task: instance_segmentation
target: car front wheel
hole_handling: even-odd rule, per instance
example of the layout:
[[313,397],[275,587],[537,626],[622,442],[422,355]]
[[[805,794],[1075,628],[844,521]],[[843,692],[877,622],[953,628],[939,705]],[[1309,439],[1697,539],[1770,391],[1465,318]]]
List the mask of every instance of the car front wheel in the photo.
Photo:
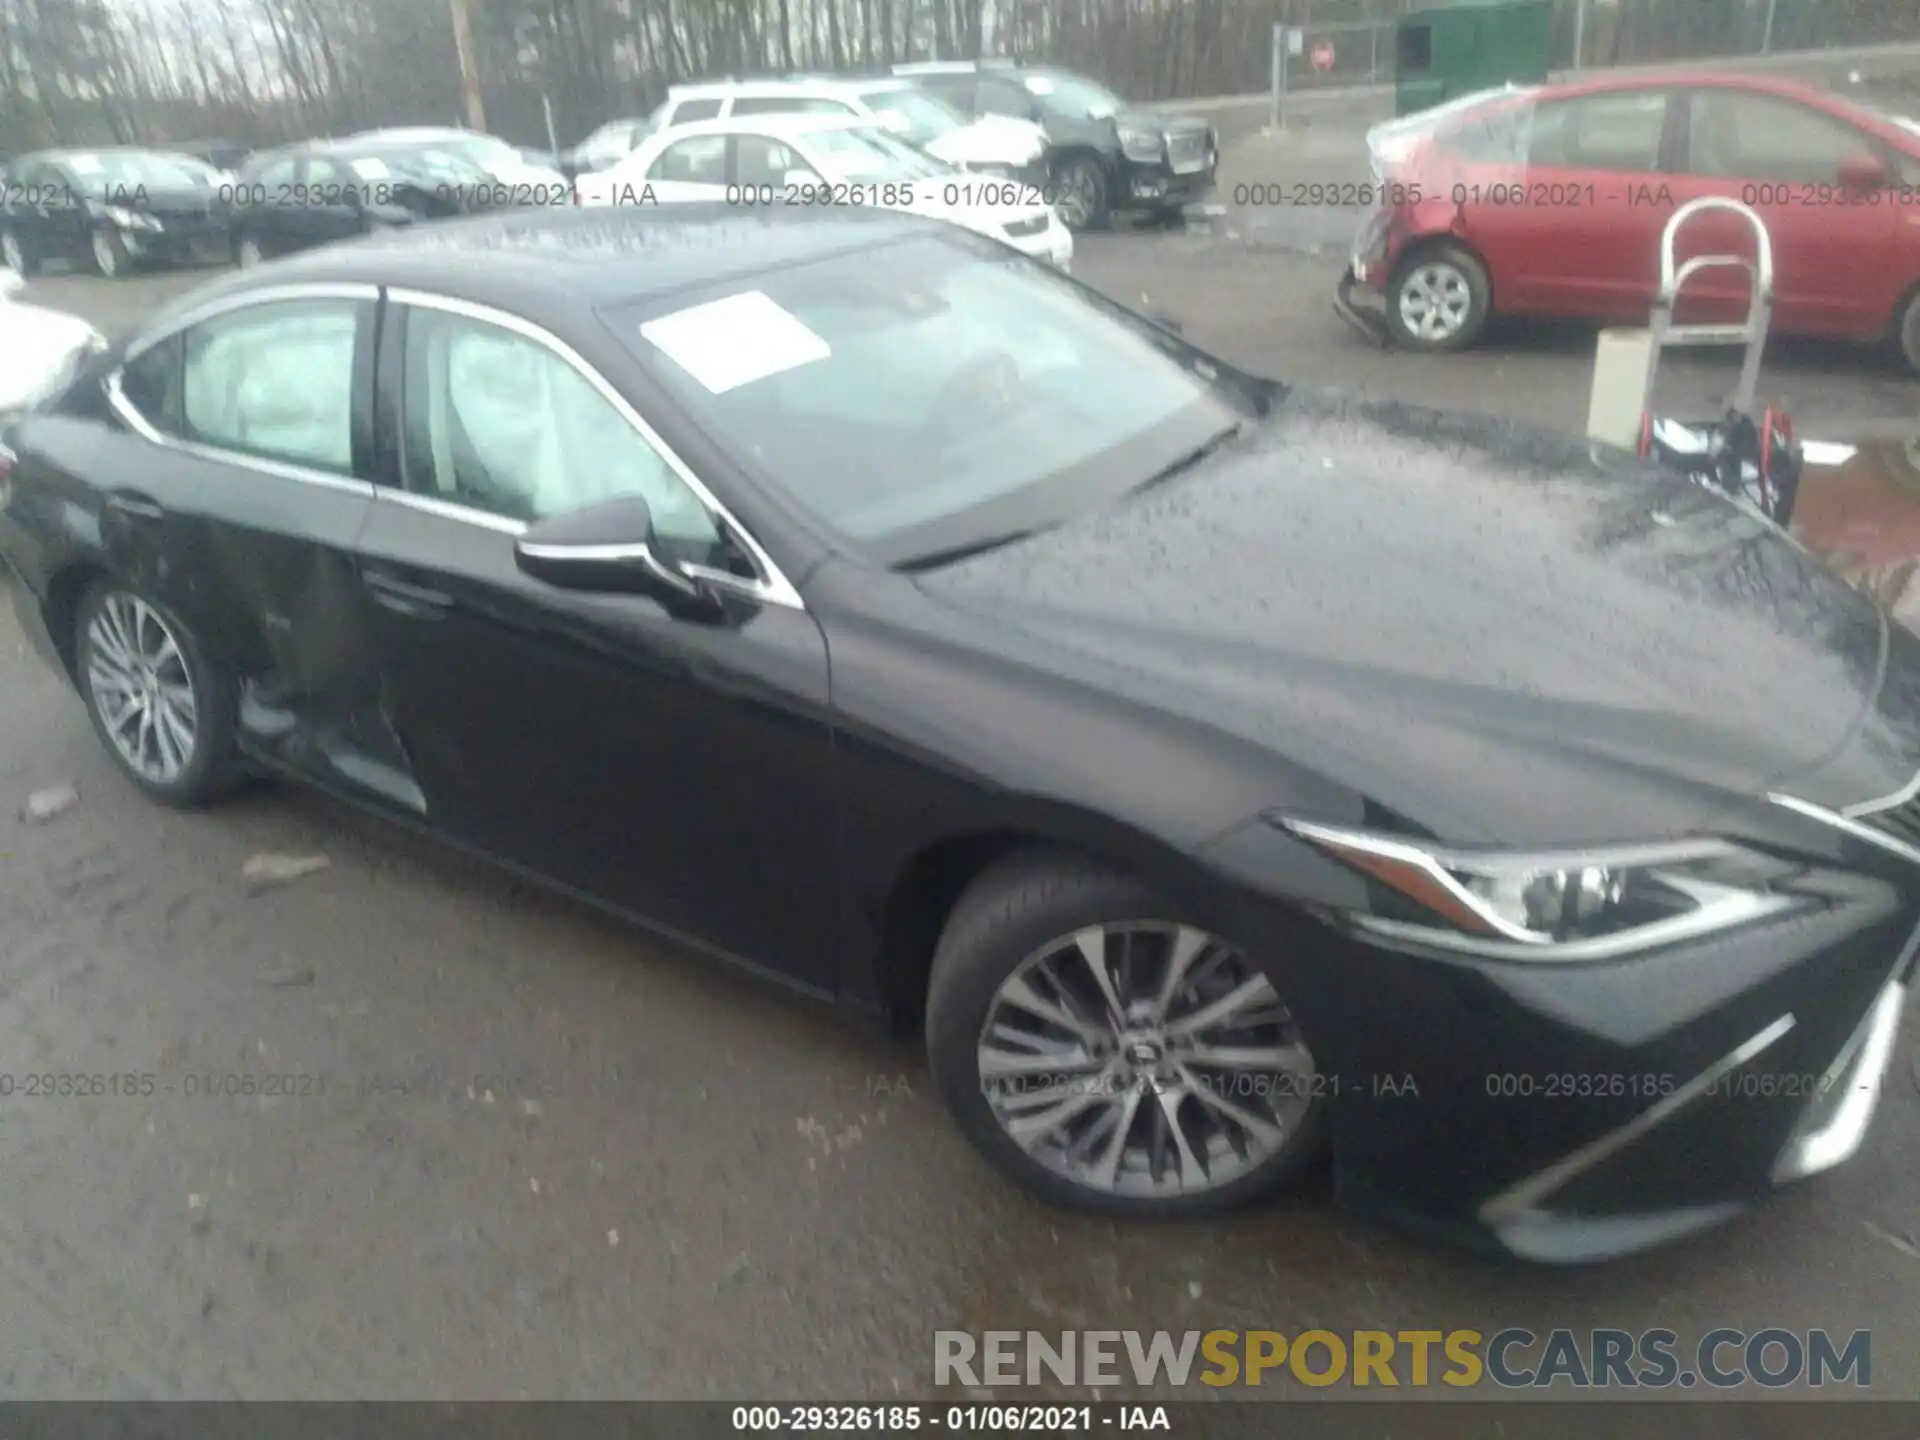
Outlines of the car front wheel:
[[1221,936],[1183,919],[1156,893],[1121,873],[1057,852],[1031,851],[1009,857],[984,872],[958,903],[939,942],[929,986],[927,1041],[934,1082],[968,1139],[1004,1170],[1056,1204],[1143,1218],[1208,1213],[1246,1202],[1295,1178],[1317,1152],[1325,1098],[1315,1081],[1316,1061],[1276,970]]
[[129,256],[124,242],[118,233],[110,229],[101,228],[92,232],[91,249],[95,268],[102,277],[110,279],[119,277],[128,268]]
[[207,658],[183,625],[154,599],[121,581],[98,583],[81,602],[76,620],[76,669],[82,696],[97,733],[120,768],[146,793],[163,803],[188,809],[228,791],[241,774],[234,746],[235,691],[229,676]]
[[1417,252],[1401,263],[1389,281],[1385,314],[1394,339],[1407,348],[1430,353],[1445,353],[1464,349],[1477,339],[1486,326],[1492,293],[1486,271],[1476,258],[1457,247],[1445,246]]
[[1909,298],[1900,317],[1896,334],[1901,353],[1910,371],[1920,376],[1920,288],[1916,290]]
[[1107,221],[1109,210],[1106,177],[1099,162],[1093,156],[1081,155],[1066,160],[1055,173],[1056,211],[1064,225],[1077,232],[1099,228]]
[[235,250],[236,264],[242,268],[252,268],[262,263],[264,256],[259,240],[255,236],[243,234],[236,243]]

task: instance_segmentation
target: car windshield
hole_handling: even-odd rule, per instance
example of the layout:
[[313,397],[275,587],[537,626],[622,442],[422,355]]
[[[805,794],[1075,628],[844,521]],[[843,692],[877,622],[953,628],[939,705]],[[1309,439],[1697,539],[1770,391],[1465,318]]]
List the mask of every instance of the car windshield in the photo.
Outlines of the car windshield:
[[607,321],[641,362],[745,468],[763,475],[881,563],[915,567],[1110,504],[1240,424],[1256,405],[1168,335],[1086,293],[1052,271],[956,228],[947,234],[924,234],[610,312]]
[[962,127],[965,122],[957,110],[924,91],[915,88],[901,87],[864,92],[860,97],[883,121],[898,126],[898,133],[916,145],[923,145]]
[[1126,102],[1104,86],[1083,77],[1059,72],[1023,76],[1022,83],[1029,92],[1040,99],[1042,105],[1063,111],[1083,114],[1096,118],[1114,115],[1126,108]]
[[843,129],[824,129],[809,134],[804,142],[807,153],[828,180],[838,182],[900,181],[930,178],[946,173],[946,168],[911,145],[875,126]]
[[152,152],[107,151],[75,153],[65,157],[65,164],[83,189],[95,194],[143,189],[187,189],[204,187],[206,180],[193,161]]

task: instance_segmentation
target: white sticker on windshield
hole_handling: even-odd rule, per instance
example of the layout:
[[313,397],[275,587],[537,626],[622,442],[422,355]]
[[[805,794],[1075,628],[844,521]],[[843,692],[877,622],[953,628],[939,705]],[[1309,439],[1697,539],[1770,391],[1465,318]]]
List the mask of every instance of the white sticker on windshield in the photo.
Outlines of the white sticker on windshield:
[[103,173],[103,167],[99,159],[89,155],[77,155],[69,157],[68,162],[71,169],[77,173],[90,175]]
[[763,293],[754,290],[683,310],[641,325],[641,335],[711,392],[718,394],[831,356],[829,344]]
[[1024,86],[1030,93],[1043,96],[1052,93],[1055,88],[1050,78],[1039,76],[1024,77]]
[[390,178],[391,173],[383,161],[375,157],[367,157],[352,161],[352,168],[355,174],[364,180],[377,181]]

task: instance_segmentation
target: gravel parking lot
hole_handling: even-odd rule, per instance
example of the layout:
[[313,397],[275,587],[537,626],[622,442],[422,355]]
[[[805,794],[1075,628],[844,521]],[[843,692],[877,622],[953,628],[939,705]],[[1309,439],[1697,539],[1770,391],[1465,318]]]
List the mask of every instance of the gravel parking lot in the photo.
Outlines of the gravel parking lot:
[[[15,1087],[1,1104],[0,1387],[8,1396],[854,1398],[928,1395],[935,1329],[1190,1328],[1671,1328],[1690,1338],[1716,1326],[1873,1330],[1873,1398],[1920,1398],[1920,1077],[1909,1038],[1866,1153],[1850,1167],[1725,1230],[1654,1256],[1576,1273],[1495,1267],[1359,1226],[1330,1210],[1323,1187],[1223,1223],[1122,1227],[1047,1210],[990,1174],[942,1119],[914,1047],[882,1039],[317,799],[263,786],[211,816],[158,811],[117,779],[70,697],[0,621],[0,1046]],[[1174,313],[1194,339],[1277,375],[1579,426],[1592,334],[1528,329],[1448,361],[1378,353],[1339,323],[1326,304],[1338,257],[1303,253],[1346,221],[1240,211],[1185,233],[1112,234],[1083,242],[1076,272],[1123,300]],[[1817,433],[1920,416],[1920,391],[1879,358],[1830,347],[1788,347],[1770,359],[1765,386]],[[29,294],[117,330],[202,277],[188,273],[118,282],[49,277]],[[27,1096],[26,1076],[153,1075],[152,1093]],[[230,1075],[327,1076],[326,1094],[206,1096]],[[329,857],[328,867],[280,886],[249,885],[242,868],[261,853]],[[1732,372],[1686,364],[1674,373],[1681,404],[1705,403]],[[74,786],[73,805],[38,824],[15,816],[32,791]],[[1303,1390],[1288,1381],[1253,1396],[1392,1399],[1383,1391]],[[1236,164],[1305,164],[1300,149],[1259,157],[1248,140]]]

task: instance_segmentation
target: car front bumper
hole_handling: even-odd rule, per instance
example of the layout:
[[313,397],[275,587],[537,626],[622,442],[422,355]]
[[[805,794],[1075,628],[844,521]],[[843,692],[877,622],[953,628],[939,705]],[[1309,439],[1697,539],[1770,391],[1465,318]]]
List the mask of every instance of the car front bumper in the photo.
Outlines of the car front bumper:
[[1124,188],[1116,198],[1117,208],[1160,209],[1194,203],[1206,197],[1214,189],[1217,170],[1217,157],[1203,169],[1181,172],[1162,164],[1123,163],[1122,180]]
[[[1488,1253],[1559,1265],[1598,1262],[1674,1240],[1735,1216],[1787,1186],[1842,1164],[1861,1148],[1878,1104],[1920,949],[1920,866],[1847,841],[1831,906],[1612,961],[1580,964],[1498,961],[1408,946],[1328,920],[1303,936],[1300,919],[1253,899],[1234,924],[1249,945],[1275,956],[1312,954],[1313,963],[1287,967],[1288,1000],[1323,1063],[1315,1084],[1326,1100],[1339,1200],[1357,1213]],[[1232,833],[1201,852],[1216,872],[1245,885],[1281,862],[1258,824]]]

